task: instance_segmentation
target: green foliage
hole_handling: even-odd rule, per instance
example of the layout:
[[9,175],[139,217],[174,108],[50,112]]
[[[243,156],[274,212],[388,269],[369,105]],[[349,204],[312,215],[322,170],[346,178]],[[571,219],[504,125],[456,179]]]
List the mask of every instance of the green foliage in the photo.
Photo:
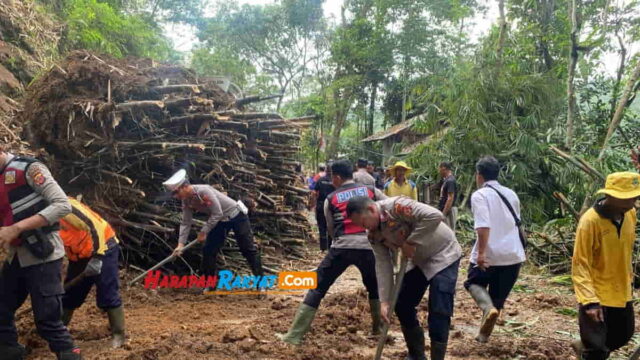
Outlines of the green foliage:
[[83,49],[106,53],[117,57],[134,56],[149,57],[160,60],[169,60],[174,54],[170,43],[162,34],[162,29],[156,24],[143,15],[128,14],[115,7],[116,4],[94,0],[66,0],[57,4],[59,10],[58,14],[66,25],[64,36],[61,42],[64,50]]
[[567,316],[575,318],[578,316],[578,313],[576,309],[572,308],[556,308],[554,311],[558,314]]
[[[227,48],[221,48],[216,51],[212,51],[205,48],[197,48],[192,53],[191,67],[198,73],[207,76],[227,76],[231,77],[233,83],[246,90],[248,90],[251,81],[257,74],[256,68],[248,61],[241,59]],[[255,84],[254,80],[251,85]]]
[[199,26],[198,36],[202,43],[194,58],[194,64],[199,71],[205,71],[203,64],[219,73],[232,75],[236,81],[244,84],[247,89],[255,92],[264,89],[273,89],[291,96],[296,95],[300,97],[305,79],[308,75],[311,62],[318,58],[316,43],[324,28],[321,2],[316,0],[290,0],[268,5],[248,5],[238,6],[236,2],[218,3],[214,16],[203,20]]
[[417,123],[417,128],[430,134],[443,127],[449,128],[445,134],[415,151],[408,159],[417,169],[417,173],[435,182],[437,166],[441,161],[453,161],[460,182],[465,185],[472,183],[477,159],[485,155],[494,155],[503,164],[502,180],[517,191],[524,206],[525,219],[540,221],[553,214],[554,208],[549,206],[552,189],[556,186],[549,175],[551,166],[544,142],[547,129],[554,126],[554,120],[563,109],[561,101],[562,83],[550,75],[519,73],[516,67],[506,66],[497,77],[495,69],[470,62],[459,66],[447,82],[431,90],[427,97],[432,105],[426,109],[425,118]]
[[549,282],[556,285],[566,286],[569,287],[573,285],[572,280],[570,275],[559,275],[561,276],[556,276],[550,279]]

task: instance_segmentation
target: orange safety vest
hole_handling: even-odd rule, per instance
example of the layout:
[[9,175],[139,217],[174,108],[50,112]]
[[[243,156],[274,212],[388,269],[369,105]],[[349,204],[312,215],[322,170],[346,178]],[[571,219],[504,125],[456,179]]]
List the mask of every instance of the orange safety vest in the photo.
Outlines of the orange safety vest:
[[67,257],[71,261],[75,261],[92,257],[95,254],[104,255],[108,248],[107,243],[112,238],[118,243],[114,230],[109,223],[87,206],[73,198],[69,198],[72,208],[72,212],[64,217],[60,221],[60,235],[63,241]]

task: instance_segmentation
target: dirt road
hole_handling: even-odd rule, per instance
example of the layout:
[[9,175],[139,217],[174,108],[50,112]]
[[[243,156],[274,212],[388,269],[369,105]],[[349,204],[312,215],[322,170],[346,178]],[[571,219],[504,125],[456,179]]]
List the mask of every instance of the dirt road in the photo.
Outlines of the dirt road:
[[[278,332],[285,332],[303,296],[301,292],[284,295],[271,295],[265,300],[248,295],[206,296],[187,291],[148,291],[139,286],[123,290],[129,341],[124,349],[109,350],[109,332],[106,317],[94,306],[93,297],[78,310],[70,326],[72,334],[84,351],[86,359],[132,360],[181,359],[213,359],[217,360],[238,359],[264,360],[273,359],[321,360],[338,359],[372,359],[375,349],[376,341],[368,336],[370,325],[367,298],[357,270],[351,267],[337,282],[323,302],[304,346],[296,348],[280,343],[273,335]],[[577,334],[574,299],[569,286],[558,284],[543,276],[527,274],[523,275],[506,307],[504,316],[489,344],[478,344],[473,339],[480,314],[461,285],[467,271],[461,268],[453,326],[450,337],[448,359],[506,359],[565,360],[574,358],[568,344]],[[18,323],[22,341],[32,349],[29,359],[51,359],[44,342],[33,332],[31,319],[23,318]],[[404,342],[396,322],[391,332],[395,340],[385,350],[385,359],[403,359],[405,355]],[[312,250],[307,263],[290,263],[288,268],[300,270],[310,270],[321,260],[321,254]],[[425,324],[426,300],[421,305],[421,323]],[[614,359],[624,359],[618,355]]]

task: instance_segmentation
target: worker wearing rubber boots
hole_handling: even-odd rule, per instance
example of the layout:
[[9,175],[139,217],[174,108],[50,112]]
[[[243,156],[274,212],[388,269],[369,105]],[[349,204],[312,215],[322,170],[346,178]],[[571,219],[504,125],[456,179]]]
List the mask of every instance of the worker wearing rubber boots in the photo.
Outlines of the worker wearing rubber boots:
[[120,348],[125,343],[125,318],[119,291],[119,277],[118,260],[120,251],[119,242],[111,225],[86,205],[71,197],[69,200],[72,206],[72,212],[60,220],[60,234],[64,244],[69,264],[65,281],[66,292],[63,298],[63,323],[68,326],[74,311],[82,305],[92,287],[96,285],[96,305],[107,314],[112,335],[112,348]]
[[483,312],[481,323],[476,340],[480,342],[487,342],[502,310],[506,300],[518,277],[521,264],[526,260],[524,248],[514,214],[520,219],[520,202],[517,195],[510,189],[500,184],[497,180],[501,166],[495,158],[488,156],[479,160],[476,165],[476,182],[479,189],[472,194],[471,202],[477,238],[471,254],[468,276],[464,286]]
[[332,163],[332,180],[336,190],[328,196],[325,202],[325,214],[327,221],[329,235],[332,239],[331,247],[317,269],[318,285],[316,289],[309,290],[298,310],[291,326],[287,333],[279,336],[281,340],[291,344],[297,345],[301,343],[304,335],[309,330],[321,301],[337,278],[351,265],[355,265],[361,273],[363,282],[368,292],[372,319],[372,334],[379,335],[382,324],[380,317],[380,304],[375,272],[375,258],[368,241],[365,229],[352,223],[346,216],[346,209],[348,201],[353,196],[364,195],[372,199],[387,198],[376,187],[353,183],[353,167],[348,160],[339,160]]
[[[202,276],[217,276],[217,255],[225,243],[227,232],[233,230],[235,238],[242,254],[247,261],[253,274],[257,276],[263,276],[263,270],[258,251],[254,242],[247,208],[242,202],[234,200],[209,185],[191,185],[188,180],[186,170],[180,170],[162,184],[171,194],[182,202],[182,220],[179,233],[179,242],[174,251],[174,255],[180,256],[191,231],[194,211],[209,215],[208,219],[197,235],[197,241],[206,243],[203,247],[203,257],[201,266]],[[215,290],[206,287],[204,293]]]
[[33,159],[18,157],[0,150],[0,218],[2,222],[0,229],[0,246],[10,249],[0,277],[0,357],[5,360],[22,360],[25,355],[25,349],[19,343],[14,317],[16,311],[30,295],[36,329],[39,335],[47,341],[51,350],[60,360],[73,360],[82,359],[79,348],[75,346],[71,336],[61,320],[63,289],[61,275],[64,247],[59,235],[59,220],[71,211],[71,207],[65,194],[44,165]]
[[403,255],[411,260],[403,279],[394,310],[399,319],[408,350],[407,360],[426,360],[424,332],[417,318],[417,308],[429,287],[428,316],[428,326],[431,345],[430,360],[445,360],[454,301],[458,269],[462,251],[453,231],[445,224],[443,215],[438,209],[403,196],[375,202],[365,197],[357,197],[350,200],[347,209],[348,216],[354,223],[369,230],[369,236],[375,256],[378,285],[382,304],[381,311],[384,321],[389,322],[390,303],[392,298],[393,270],[393,252],[402,249]]
[[573,344],[579,358],[583,360],[601,360],[608,359],[611,353],[627,344],[634,334],[634,317],[632,285],[633,279],[632,255],[636,234],[637,215],[634,206],[640,195],[640,175],[631,172],[611,173],[607,178],[605,188],[597,193],[605,195],[581,217],[576,232],[574,251],[572,262],[572,278],[577,299],[579,303],[579,316],[580,340]]

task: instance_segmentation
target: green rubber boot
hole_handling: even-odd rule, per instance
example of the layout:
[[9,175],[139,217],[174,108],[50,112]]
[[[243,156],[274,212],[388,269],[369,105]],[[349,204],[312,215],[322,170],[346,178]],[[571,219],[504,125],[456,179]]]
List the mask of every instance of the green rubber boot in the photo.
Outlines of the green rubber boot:
[[300,306],[296,314],[292,324],[289,330],[286,334],[277,334],[278,338],[283,341],[293,345],[297,345],[301,344],[303,338],[310,328],[313,320],[317,311],[318,310],[303,303]]
[[471,285],[468,290],[471,296],[482,310],[483,314],[481,325],[476,339],[478,342],[487,343],[489,338],[498,319],[499,311],[494,307],[490,296],[486,289],[477,285]]
[[112,335],[112,348],[119,348],[123,346],[125,342],[125,317],[122,305],[120,307],[108,309],[107,312],[108,317]]
[[67,326],[70,322],[72,318],[75,309],[69,309],[63,308],[63,311],[61,319],[64,325]]
[[380,335],[382,330],[383,324],[381,316],[381,307],[380,300],[376,299],[371,299],[373,300],[369,300],[370,305],[370,309],[372,320],[372,335]]

